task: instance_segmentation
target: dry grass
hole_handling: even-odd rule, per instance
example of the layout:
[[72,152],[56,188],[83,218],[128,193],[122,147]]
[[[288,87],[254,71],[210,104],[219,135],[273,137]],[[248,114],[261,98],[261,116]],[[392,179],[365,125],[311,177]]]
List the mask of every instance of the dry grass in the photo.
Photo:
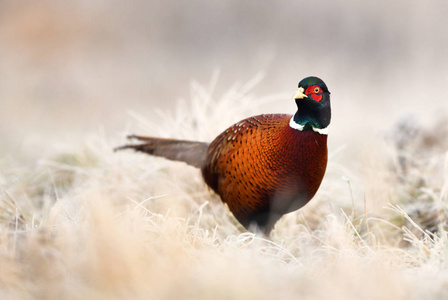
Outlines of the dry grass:
[[[430,126],[405,137],[402,132],[413,132],[405,121],[399,132],[389,134],[386,141],[377,141],[362,151],[362,162],[358,168],[348,168],[338,157],[344,148],[333,147],[326,178],[317,196],[306,208],[282,218],[273,232],[271,241],[244,231],[216,196],[209,191],[202,182],[199,171],[185,165],[129,152],[113,153],[112,148],[122,142],[122,136],[112,139],[99,132],[88,137],[75,149],[55,153],[39,161],[34,168],[18,169],[11,162],[3,161],[0,176],[0,299],[344,299],[446,299],[448,295],[446,209],[448,186],[448,159],[444,154],[448,141],[438,141],[436,147]],[[217,100],[213,94],[216,77],[207,88],[193,82],[190,100],[179,102],[175,109],[164,115],[166,124],[154,124],[133,113],[142,126],[138,133],[204,140],[209,140],[232,122],[255,113],[253,103],[268,102],[283,95],[261,99],[252,97],[249,90],[260,78],[241,86],[235,86]]]

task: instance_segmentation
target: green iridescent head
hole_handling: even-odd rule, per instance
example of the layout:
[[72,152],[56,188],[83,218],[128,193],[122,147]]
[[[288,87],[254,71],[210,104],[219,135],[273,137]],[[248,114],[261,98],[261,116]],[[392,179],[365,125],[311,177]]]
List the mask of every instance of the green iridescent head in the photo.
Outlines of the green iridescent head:
[[294,116],[292,124],[296,124],[296,128],[308,128],[316,131],[322,129],[327,128],[330,123],[331,116],[330,97],[330,93],[325,83],[320,78],[313,76],[302,79],[299,83],[297,92],[294,96],[298,109],[298,110]]

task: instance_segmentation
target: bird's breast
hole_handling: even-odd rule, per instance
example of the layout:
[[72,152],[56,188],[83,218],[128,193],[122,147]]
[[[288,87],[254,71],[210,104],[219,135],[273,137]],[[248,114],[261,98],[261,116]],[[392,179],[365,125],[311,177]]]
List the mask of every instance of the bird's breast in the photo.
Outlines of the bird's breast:
[[297,209],[304,205],[314,196],[318,189],[325,173],[327,162],[327,136],[315,132],[311,130],[299,131],[288,126],[271,135],[270,139],[263,140],[264,148],[268,149],[265,156],[262,157],[265,165],[271,167],[270,171],[266,173],[267,183],[271,192],[270,196],[270,203],[274,209],[282,211],[292,211]]

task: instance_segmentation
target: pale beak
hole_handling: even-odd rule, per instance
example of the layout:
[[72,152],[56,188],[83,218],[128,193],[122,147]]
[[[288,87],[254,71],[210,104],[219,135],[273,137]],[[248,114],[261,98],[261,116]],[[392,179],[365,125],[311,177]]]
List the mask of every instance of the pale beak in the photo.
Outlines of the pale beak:
[[304,89],[303,87],[299,87],[299,88],[294,95],[294,97],[293,97],[295,100],[300,99],[308,98],[308,96],[304,94]]

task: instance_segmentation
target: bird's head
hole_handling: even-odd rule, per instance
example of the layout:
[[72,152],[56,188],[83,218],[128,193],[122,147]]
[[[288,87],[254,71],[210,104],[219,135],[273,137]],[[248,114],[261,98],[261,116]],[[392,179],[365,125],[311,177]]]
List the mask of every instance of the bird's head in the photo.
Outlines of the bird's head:
[[300,81],[298,85],[298,89],[294,95],[294,99],[297,105],[298,110],[291,121],[291,126],[300,130],[311,129],[320,133],[327,128],[330,123],[331,116],[330,97],[330,93],[325,83],[318,77],[310,76],[312,77],[307,77]]
[[298,85],[298,89],[294,97],[295,100],[299,100],[308,98],[309,100],[313,100],[318,103],[323,102],[329,101],[329,97],[330,93],[326,85],[320,78],[311,76],[304,79],[300,81]]

